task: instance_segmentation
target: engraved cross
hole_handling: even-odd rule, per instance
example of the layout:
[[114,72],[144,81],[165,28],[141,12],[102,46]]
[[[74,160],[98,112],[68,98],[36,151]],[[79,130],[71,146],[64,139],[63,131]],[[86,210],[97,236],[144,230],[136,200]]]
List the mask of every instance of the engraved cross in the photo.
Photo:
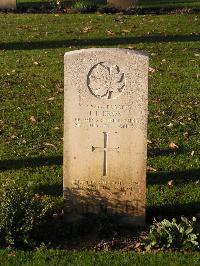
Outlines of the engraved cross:
[[103,167],[103,176],[107,176],[107,152],[111,151],[115,151],[119,152],[119,147],[115,148],[108,148],[108,136],[110,132],[103,132],[104,136],[104,147],[96,147],[92,146],[92,152],[96,151],[94,150],[102,151],[104,152]]

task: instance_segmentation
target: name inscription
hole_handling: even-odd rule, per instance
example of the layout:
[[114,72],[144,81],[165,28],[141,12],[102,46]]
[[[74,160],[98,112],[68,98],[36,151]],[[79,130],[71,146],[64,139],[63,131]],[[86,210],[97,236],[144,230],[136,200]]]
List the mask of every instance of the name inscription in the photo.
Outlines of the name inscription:
[[[123,129],[124,128],[135,128],[135,127],[138,123],[137,119],[136,119],[129,117],[130,113],[129,106],[125,105],[108,105],[104,106],[98,105],[88,105],[85,113],[86,113],[84,117],[75,117],[74,120],[74,125],[75,127],[86,128],[104,128],[109,127],[119,128]],[[90,109],[93,108],[95,109]]]
[[120,181],[116,182],[110,181],[103,181],[99,182],[84,180],[73,180],[72,183],[72,187],[73,187],[77,190],[87,190],[87,189],[95,191],[96,190],[103,190],[108,192],[109,191],[113,194],[115,194],[115,191],[118,191],[122,193],[122,195],[127,195],[131,196],[135,189],[136,191],[136,188],[138,192],[139,187],[140,187],[138,182],[132,182],[131,184],[125,185]]

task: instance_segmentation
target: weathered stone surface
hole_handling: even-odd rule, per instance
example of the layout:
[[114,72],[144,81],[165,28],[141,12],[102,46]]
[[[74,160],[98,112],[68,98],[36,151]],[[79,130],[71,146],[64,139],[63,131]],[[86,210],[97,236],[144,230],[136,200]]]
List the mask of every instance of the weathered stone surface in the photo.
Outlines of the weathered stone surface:
[[65,53],[65,79],[64,102],[64,196],[66,200],[66,211],[72,219],[87,212],[98,213],[105,209],[111,214],[115,214],[123,218],[126,223],[144,225],[145,217],[146,175],[147,109],[148,94],[147,90],[148,84],[148,57],[140,52],[122,49],[103,48],[105,49],[87,49]]
[[0,0],[0,9],[16,9],[16,0]]
[[133,6],[137,6],[136,5],[138,1],[136,0],[107,0],[107,2],[108,4],[120,9],[126,9]]

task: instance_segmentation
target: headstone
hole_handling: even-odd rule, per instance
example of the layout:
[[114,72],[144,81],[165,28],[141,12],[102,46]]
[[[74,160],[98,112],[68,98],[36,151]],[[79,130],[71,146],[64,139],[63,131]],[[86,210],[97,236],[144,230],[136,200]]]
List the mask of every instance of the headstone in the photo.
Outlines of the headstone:
[[114,6],[115,7],[119,9],[127,9],[127,8],[136,6],[136,5],[138,1],[139,0],[107,0],[108,5]]
[[0,9],[16,9],[16,0],[0,0]]
[[146,176],[147,111],[148,91],[148,58],[144,53],[125,49],[102,48],[86,49],[65,53],[65,78],[64,101],[64,191],[66,216],[72,221],[88,213],[98,214],[103,211],[120,218],[125,223],[133,225],[143,225],[145,220]]

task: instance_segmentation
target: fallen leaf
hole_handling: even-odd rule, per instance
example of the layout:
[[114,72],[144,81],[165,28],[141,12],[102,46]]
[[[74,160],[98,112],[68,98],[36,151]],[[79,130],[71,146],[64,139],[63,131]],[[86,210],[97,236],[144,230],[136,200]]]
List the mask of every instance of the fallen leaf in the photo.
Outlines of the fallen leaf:
[[188,132],[184,132],[183,135],[184,137],[188,137],[189,133]]
[[149,67],[149,72],[151,73],[153,73],[157,70],[151,67]]
[[36,118],[33,116],[32,117],[31,115],[30,120],[32,124],[36,124],[37,122]]
[[177,146],[174,142],[171,142],[169,145],[169,147],[173,149],[177,149],[178,148],[178,144]]
[[107,35],[114,35],[115,33],[113,31],[109,30],[107,31]]
[[135,245],[135,248],[139,248],[141,245],[140,241],[139,243],[138,241]]
[[83,28],[83,32],[85,33],[92,29],[91,25],[90,27],[87,27]]
[[56,146],[53,144],[47,142],[43,144],[47,147],[51,147],[55,149],[56,149]]
[[126,33],[130,33],[131,31],[126,29],[122,29],[122,32]]
[[56,98],[55,97],[52,97],[48,98],[48,101],[52,101]]
[[150,166],[147,166],[147,172],[156,172],[158,170]]
[[156,103],[160,101],[160,99],[152,99],[151,101],[152,103]]
[[12,253],[7,254],[7,256],[10,256],[15,257],[16,255],[14,252]]
[[173,123],[170,122],[167,126],[167,127],[172,128],[173,127]]
[[174,181],[173,180],[169,180],[167,183],[168,186],[173,186]]
[[194,154],[194,149],[191,153],[191,156],[195,155]]

